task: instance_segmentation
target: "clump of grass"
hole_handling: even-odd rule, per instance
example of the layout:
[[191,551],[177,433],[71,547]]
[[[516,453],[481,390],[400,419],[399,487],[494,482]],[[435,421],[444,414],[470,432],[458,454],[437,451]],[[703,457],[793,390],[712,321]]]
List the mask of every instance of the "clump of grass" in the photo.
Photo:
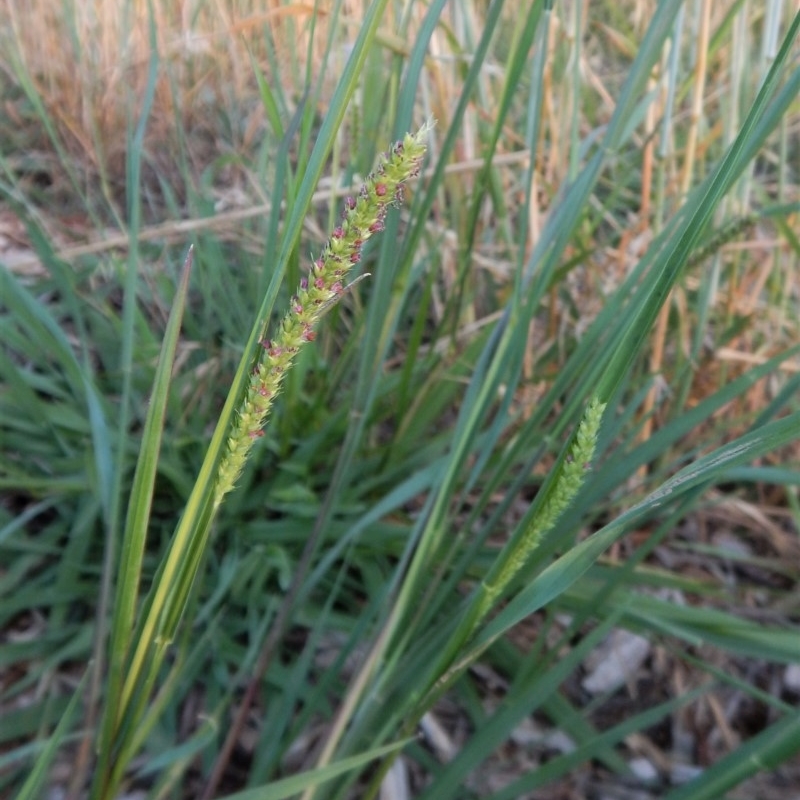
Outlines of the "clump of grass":
[[[172,19],[156,14],[142,29],[160,44],[131,67],[135,114],[125,121],[127,197],[119,234],[90,252],[58,251],[11,159],[2,154],[0,189],[23,223],[44,269],[32,277],[0,271],[6,357],[0,359],[4,483],[14,502],[0,507],[5,627],[29,636],[3,653],[20,677],[3,696],[3,736],[43,746],[29,777],[30,751],[12,747],[14,787],[35,798],[51,764],[69,763],[77,798],[94,769],[96,799],[120,786],[212,796],[224,776],[277,796],[374,797],[388,772],[424,777],[412,789],[421,800],[477,795],[510,799],[562,782],[579,785],[588,762],[595,781],[629,774],[635,745],[658,723],[678,727],[688,714],[745,700],[763,711],[762,729],[739,746],[731,739],[718,763],[679,788],[663,773],[658,791],[672,799],[715,797],[796,753],[800,724],[789,701],[752,685],[753,664],[778,682],[784,665],[800,660],[796,627],[783,613],[798,576],[790,544],[797,522],[797,349],[782,349],[797,333],[786,286],[798,259],[792,118],[800,77],[791,56],[800,24],[775,3],[533,3],[523,20],[514,4],[414,4],[396,21],[382,0],[369,4],[355,42],[343,16],[314,17],[326,26],[274,41],[268,25],[240,77],[260,90],[243,119],[269,119],[269,132],[247,175],[260,207],[210,222],[215,177],[197,176],[188,141],[178,142],[188,207],[173,203],[187,225],[142,229],[141,211],[151,187],[144,169],[170,83],[185,63],[191,87],[192,53],[164,57]],[[301,278],[303,224],[320,243],[339,222],[340,196],[356,198],[350,176],[374,164],[374,129],[403,132],[433,111],[439,122],[430,136],[431,168],[400,214],[385,215],[386,235],[364,252],[355,244],[373,217],[349,220],[321,251],[333,272]],[[670,687],[673,669],[699,688],[640,707],[631,703],[610,723],[597,717],[605,702],[570,689],[613,628],[624,628],[651,643],[648,681]],[[513,731],[533,715],[575,744],[489,791],[493,767],[515,745]],[[345,270],[356,252],[373,275],[366,304],[336,326],[316,326],[346,285]],[[193,231],[194,293],[186,311],[188,264],[177,291],[165,271],[143,268],[149,258],[169,266],[175,254],[155,246]],[[216,417],[231,351],[241,360],[209,445],[206,414],[187,415],[185,400],[201,393]],[[209,150],[239,154],[236,114],[221,113]],[[722,525],[744,545],[757,538],[758,557],[730,556],[713,538]],[[330,174],[328,222],[309,213],[323,174]],[[283,285],[297,288],[273,333],[266,332]],[[163,354],[148,398],[140,394],[151,357],[163,336]],[[77,684],[91,656],[93,682],[68,704],[61,686]],[[743,218],[751,222],[751,241],[730,242]],[[282,410],[259,435],[278,388]],[[174,94],[173,120],[196,119]],[[425,748],[409,738],[418,724],[432,733]],[[153,310],[174,307],[164,335]],[[54,128],[43,104],[36,107],[40,131]],[[242,349],[242,318],[257,318]],[[128,460],[142,443],[132,487]],[[127,264],[107,257],[111,248],[125,248]],[[83,745],[75,754],[68,734],[78,730]],[[24,97],[45,96],[34,80]],[[779,510],[756,501],[766,491]]]
[[[99,764],[94,780],[97,797],[112,797],[142,740],[142,735],[156,720],[148,708],[148,696],[190,600],[193,583],[208,544],[210,527],[226,494],[232,490],[245,465],[253,444],[261,435],[270,408],[290,367],[304,345],[315,339],[317,325],[330,304],[342,295],[345,277],[360,260],[365,241],[384,228],[388,209],[401,203],[404,183],[419,173],[431,124],[397,142],[381,159],[357,196],[346,198],[344,215],[307,277],[303,279],[272,339],[262,341],[244,396],[238,406],[209,493],[202,480],[197,484],[204,488],[193,495],[192,502],[204,510],[194,515],[191,506],[186,510],[151,592],[151,599],[138,634],[127,643],[124,639],[132,629],[130,594],[137,590],[128,580],[119,581],[117,621],[112,650],[115,671],[112,675],[111,692],[115,697],[114,674],[121,680],[118,702],[107,707]],[[123,549],[141,561],[141,539],[131,524]],[[130,662],[123,665],[120,655],[130,652]],[[256,321],[256,327],[262,330],[267,321]],[[149,507],[149,498],[143,497],[138,500]]]

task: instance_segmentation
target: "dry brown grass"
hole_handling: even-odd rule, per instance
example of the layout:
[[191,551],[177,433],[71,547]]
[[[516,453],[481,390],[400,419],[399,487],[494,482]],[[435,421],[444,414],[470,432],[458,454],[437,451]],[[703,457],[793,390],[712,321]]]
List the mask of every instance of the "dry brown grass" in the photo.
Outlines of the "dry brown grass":
[[[311,3],[280,4],[277,0],[214,0],[198,3],[163,0],[77,0],[63,4],[42,0],[0,0],[0,71],[9,78],[2,97],[9,126],[0,136],[9,138],[15,155],[25,148],[38,164],[46,184],[62,184],[65,196],[74,191],[64,173],[65,158],[80,177],[80,191],[86,196],[102,193],[120,209],[124,207],[127,137],[143,111],[154,55],[158,61],[145,137],[145,183],[158,194],[158,180],[167,180],[180,200],[184,195],[186,176],[179,174],[181,153],[188,158],[192,176],[199,176],[214,159],[227,154],[252,154],[269,128],[255,73],[260,70],[277,98],[285,97],[289,114],[304,94],[307,74],[312,83],[321,82],[321,98],[331,97],[364,13],[362,4],[348,0],[335,18]],[[458,95],[464,56],[459,49],[458,36],[469,28],[472,39],[480,34],[481,19],[464,18],[457,3],[433,38],[426,76],[431,113],[446,125]],[[388,20],[379,39],[387,55],[408,53],[408,42],[391,33],[397,20]],[[479,138],[471,117],[464,123],[462,158],[477,158]],[[54,138],[46,134],[41,115],[21,89],[27,83],[51,121]],[[412,41],[426,10],[419,3],[413,7],[406,26]],[[349,117],[352,122],[364,108],[355,107]],[[330,38],[335,42],[326,61],[325,52]],[[356,98],[356,106],[367,104],[370,98]]]
[[[287,18],[300,23],[295,26],[293,42],[302,47],[308,32],[304,22],[311,18],[311,6],[280,7],[276,2],[265,2],[262,9],[253,8],[254,3],[220,2],[200,6],[194,14],[189,3],[177,4],[162,0],[152,4],[152,19],[146,2],[139,0],[128,2],[77,0],[66,15],[65,7],[42,0],[5,0],[2,6],[3,22],[11,26],[19,59],[40,90],[44,103],[82,151],[90,153],[93,133],[112,145],[116,134],[125,130],[130,98],[142,99],[148,78],[146,67],[151,57],[151,34],[159,54],[171,68],[158,77],[154,106],[155,118],[165,125],[176,105],[168,79],[174,79],[184,101],[179,106],[188,123],[199,110],[199,95],[208,91],[220,102],[224,93],[237,99],[248,98],[254,89],[249,53],[266,66],[263,30],[265,26],[279,50],[288,39]],[[279,51],[278,58],[288,55]]]
[[[270,80],[286,81],[295,74],[289,70],[271,76],[266,42],[271,41],[277,62],[287,62],[290,48],[303,53],[308,48],[309,24],[313,10],[310,4],[283,6],[273,0],[221,0],[199,4],[158,0],[150,5],[144,0],[80,0],[63,4],[42,0],[1,0],[0,28],[6,32],[0,66],[13,83],[25,75],[36,91],[59,136],[63,151],[80,170],[105,176],[112,184],[122,182],[125,168],[126,132],[141,112],[148,85],[154,42],[159,64],[145,142],[160,169],[174,172],[177,121],[186,133],[187,152],[201,170],[217,153],[221,115],[226,114],[237,122],[230,126],[234,146],[247,151],[264,131],[263,104],[254,101],[258,94],[251,58]],[[25,105],[6,101],[6,109],[20,127],[41,127],[39,118],[25,119]],[[325,26],[325,14],[317,16],[316,26]]]

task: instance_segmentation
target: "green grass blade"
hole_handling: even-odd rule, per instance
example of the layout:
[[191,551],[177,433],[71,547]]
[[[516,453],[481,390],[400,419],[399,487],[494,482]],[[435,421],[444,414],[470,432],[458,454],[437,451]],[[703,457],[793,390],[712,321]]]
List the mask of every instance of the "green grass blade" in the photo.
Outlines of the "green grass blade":
[[226,796],[225,800],[283,800],[305,790],[319,785],[341,775],[355,770],[389,754],[398,752],[413,739],[406,739],[385,746],[374,748],[358,755],[349,757],[324,767],[277,781],[263,787],[240,792]]
[[[132,642],[132,634],[141,584],[142,566],[150,520],[155,482],[169,396],[172,373],[188,291],[193,255],[191,248],[187,255],[165,333],[142,436],[142,444],[128,502],[127,517],[120,556],[117,585],[109,647],[109,675],[107,689],[110,697],[119,697],[125,667]],[[114,733],[119,723],[120,706],[107,702],[100,751],[109,752]]]
[[665,795],[663,800],[716,800],[751,776],[776,768],[797,753],[800,736],[800,715],[793,713],[787,715],[705,770],[703,774],[689,783]]
[[67,707],[43,750],[37,759],[34,766],[20,790],[16,800],[37,800],[45,794],[46,784],[49,774],[49,769],[68,736],[77,710],[80,706],[86,682],[89,673],[87,669],[79,682]]

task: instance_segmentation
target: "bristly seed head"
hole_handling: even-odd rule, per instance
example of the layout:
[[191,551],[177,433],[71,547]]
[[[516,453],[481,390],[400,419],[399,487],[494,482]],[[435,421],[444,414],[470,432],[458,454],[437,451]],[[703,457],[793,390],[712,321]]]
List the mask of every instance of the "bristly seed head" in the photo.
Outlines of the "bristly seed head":
[[429,122],[415,134],[407,134],[402,141],[394,143],[389,152],[381,155],[375,168],[357,194],[344,197],[342,222],[333,231],[322,252],[312,263],[308,276],[301,279],[297,294],[292,298],[288,312],[281,321],[274,336],[260,341],[262,350],[227,442],[227,450],[220,464],[214,494],[214,505],[218,506],[226,494],[232,490],[243,468],[254,441],[263,435],[263,427],[274,399],[280,390],[283,379],[300,347],[316,338],[315,329],[331,300],[344,294],[344,278],[355,264],[361,260],[364,243],[372,235],[384,230],[387,208],[402,201],[402,185],[413,175],[418,173],[427,148],[425,142],[431,126]]

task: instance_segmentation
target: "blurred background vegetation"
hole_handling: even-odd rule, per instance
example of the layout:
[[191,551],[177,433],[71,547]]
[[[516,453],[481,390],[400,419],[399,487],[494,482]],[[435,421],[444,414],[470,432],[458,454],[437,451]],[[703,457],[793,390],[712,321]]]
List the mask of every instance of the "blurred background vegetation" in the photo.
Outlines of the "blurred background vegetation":
[[[278,314],[339,220],[343,201],[391,142],[433,116],[428,162],[362,264],[373,276],[349,292],[292,372],[237,491],[226,501],[162,686],[159,719],[129,772],[128,790],[155,797],[221,796],[250,787],[265,798],[274,782],[320,765],[326,741],[340,759],[396,739],[415,704],[415,680],[469,591],[523,526],[591,395],[606,385],[611,406],[583,493],[517,582],[520,594],[555,563],[554,583],[423,716],[417,740],[381,772],[364,765],[326,783],[310,779],[299,787],[318,797],[363,797],[380,774],[382,797],[788,798],[800,794],[800,593],[798,270],[800,263],[800,58],[797,5],[777,0],[670,0],[281,4],[268,0],[63,0],[3,0],[0,4],[0,491],[0,795],[13,796],[33,774],[57,796],[84,797],[104,692],[102,665],[122,527],[161,342],[187,248],[194,244],[195,264],[171,388],[147,543],[145,594],[185,504],[265,291],[276,270],[284,270]],[[381,630],[403,628],[339,745],[331,727]],[[605,548],[580,564],[564,560],[576,544],[613,527]],[[278,264],[288,216],[304,211],[300,243]],[[226,753],[224,743],[248,685],[247,715]],[[307,208],[299,202],[318,162],[323,170]],[[258,668],[270,630],[280,632],[269,665]],[[698,463],[690,481],[672,477]]]

